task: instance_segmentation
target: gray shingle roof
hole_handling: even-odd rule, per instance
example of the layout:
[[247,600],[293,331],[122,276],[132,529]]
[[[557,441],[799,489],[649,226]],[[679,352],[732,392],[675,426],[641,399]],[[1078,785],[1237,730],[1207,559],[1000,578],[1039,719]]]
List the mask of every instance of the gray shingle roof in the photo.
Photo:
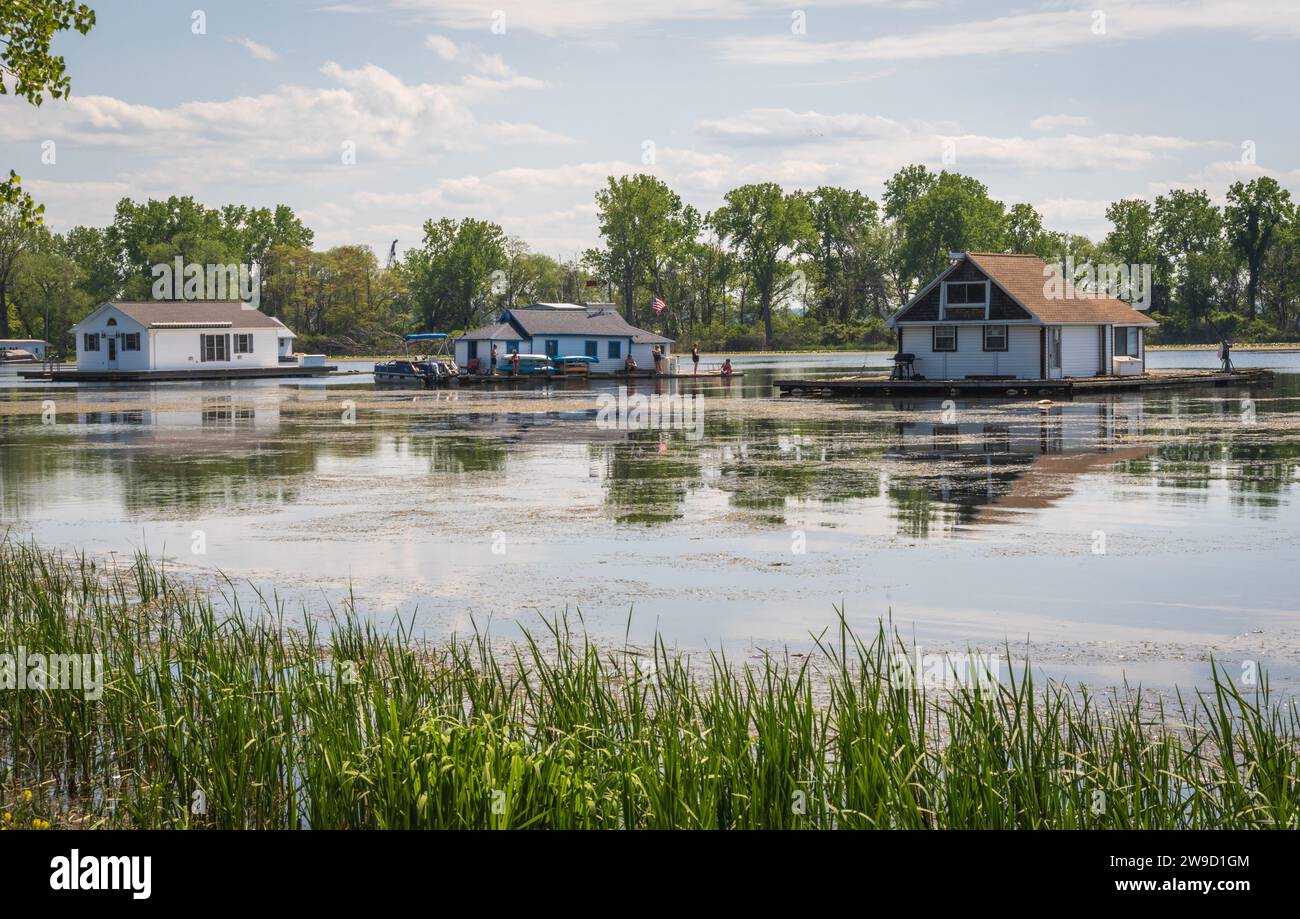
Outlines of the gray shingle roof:
[[608,308],[576,310],[560,309],[537,309],[521,308],[510,311],[510,316],[529,337],[544,335],[591,335],[613,337],[630,337],[633,341],[648,343],[673,341],[653,332],[633,327],[617,312]]
[[173,323],[230,323],[233,328],[268,328],[285,329],[281,323],[255,309],[249,308],[239,301],[109,301],[109,304],[147,328],[166,326]]
[[523,339],[510,323],[494,323],[465,333],[460,337],[464,339],[477,340],[510,340],[517,341]]

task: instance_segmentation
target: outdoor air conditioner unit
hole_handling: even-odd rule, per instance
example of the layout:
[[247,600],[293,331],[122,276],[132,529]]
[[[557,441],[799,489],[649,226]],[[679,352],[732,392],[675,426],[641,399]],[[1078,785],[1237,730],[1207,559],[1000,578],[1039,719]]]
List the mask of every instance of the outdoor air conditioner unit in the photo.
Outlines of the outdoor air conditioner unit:
[[1113,375],[1118,376],[1125,376],[1140,375],[1143,371],[1143,363],[1141,359],[1129,356],[1116,356],[1112,358],[1113,371]]

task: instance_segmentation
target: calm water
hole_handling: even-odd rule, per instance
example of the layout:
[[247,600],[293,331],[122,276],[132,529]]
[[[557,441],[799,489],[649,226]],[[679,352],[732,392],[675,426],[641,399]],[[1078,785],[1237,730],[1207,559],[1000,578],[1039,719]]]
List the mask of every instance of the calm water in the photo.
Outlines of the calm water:
[[[852,623],[867,630],[884,615],[929,650],[1030,645],[1030,654],[1055,674],[1108,686],[1126,677],[1162,686],[1203,682],[1210,652],[1233,668],[1258,660],[1285,686],[1300,679],[1299,573],[1300,354],[1239,354],[1237,364],[1282,370],[1273,389],[1134,392],[1040,407],[1032,400],[936,400],[810,401],[772,398],[772,378],[881,367],[884,354],[739,358],[743,379],[640,383],[639,394],[702,396],[702,438],[693,429],[613,429],[598,419],[596,397],[617,387],[428,392],[374,389],[364,364],[343,365],[354,374],[310,383],[255,381],[126,387],[33,385],[0,375],[0,527],[50,546],[120,554],[147,547],[184,574],[216,582],[217,572],[319,611],[351,589],[361,609],[386,620],[398,610],[431,636],[467,630],[473,619],[505,634],[543,614],[578,608],[598,636],[621,639],[632,607],[632,633],[641,640],[656,629],[681,648],[804,649],[842,605]],[[1215,366],[1212,352],[1152,353],[1154,367]]]

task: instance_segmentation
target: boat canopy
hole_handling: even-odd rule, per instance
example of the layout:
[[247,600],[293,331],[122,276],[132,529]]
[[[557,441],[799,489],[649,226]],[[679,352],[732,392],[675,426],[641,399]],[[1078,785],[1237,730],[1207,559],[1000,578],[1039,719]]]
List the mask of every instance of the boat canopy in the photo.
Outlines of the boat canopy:
[[421,341],[431,341],[448,339],[448,335],[444,333],[417,333],[404,335],[404,340],[408,342]]

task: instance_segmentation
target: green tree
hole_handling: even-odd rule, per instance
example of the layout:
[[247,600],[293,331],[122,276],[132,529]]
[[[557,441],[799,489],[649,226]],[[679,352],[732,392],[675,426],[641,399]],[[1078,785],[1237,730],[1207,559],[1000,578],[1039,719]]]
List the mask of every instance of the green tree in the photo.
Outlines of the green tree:
[[829,186],[820,186],[806,196],[811,217],[813,232],[804,249],[818,295],[821,319],[847,322],[855,308],[863,305],[857,283],[862,272],[864,259],[871,259],[874,250],[870,243],[878,212],[877,204],[860,191]]
[[609,177],[605,188],[598,191],[596,197],[600,233],[605,243],[604,249],[588,251],[586,260],[599,274],[617,283],[621,290],[626,318],[632,325],[637,325],[636,292],[637,286],[650,281],[664,254],[680,236],[682,205],[680,197],[658,178],[643,173],[630,176]]
[[772,340],[772,302],[790,282],[794,270],[788,259],[794,252],[808,244],[815,233],[811,211],[805,196],[799,193],[786,194],[775,182],[740,186],[726,194],[726,204],[712,214],[713,226],[735,251],[758,296],[766,342]]
[[902,237],[897,253],[898,270],[909,290],[929,280],[947,265],[949,253],[955,251],[1002,251],[1005,241],[1005,206],[989,197],[987,187],[973,178],[945,171],[933,178],[920,167],[906,167],[889,180],[886,187],[886,209],[901,229]]
[[51,54],[51,43],[56,34],[73,28],[84,36],[95,25],[95,13],[88,5],[70,0],[0,0],[0,96],[10,92],[9,82],[13,93],[38,106],[43,102],[47,92],[51,98],[65,98],[71,90],[63,56]]
[[1247,302],[1252,319],[1258,315],[1257,305],[1261,264],[1279,229],[1292,218],[1293,210],[1289,192],[1281,187],[1272,177],[1260,177],[1245,185],[1239,181],[1232,184],[1228,189],[1224,220],[1231,246],[1246,264],[1248,273]]
[[8,338],[11,334],[9,292],[14,272],[21,256],[35,241],[42,221],[44,206],[36,204],[29,194],[21,189],[18,176],[11,172],[10,179],[12,186],[0,200],[0,338]]
[[423,247],[408,252],[404,268],[419,321],[424,329],[460,324],[463,329],[470,329],[492,294],[493,273],[505,269],[507,262],[505,232],[495,223],[468,217],[459,221],[444,217],[440,221],[427,220],[424,225]]

